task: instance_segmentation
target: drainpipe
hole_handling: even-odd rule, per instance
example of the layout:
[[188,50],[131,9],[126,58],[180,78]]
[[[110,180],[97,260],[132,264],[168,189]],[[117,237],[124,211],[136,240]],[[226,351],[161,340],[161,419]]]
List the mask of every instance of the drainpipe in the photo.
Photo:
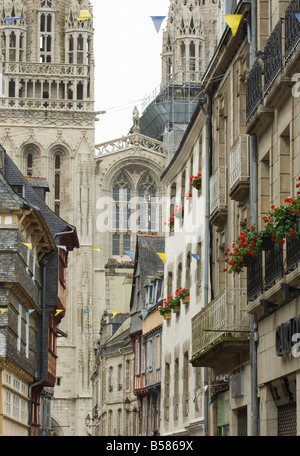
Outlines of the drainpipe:
[[[257,342],[256,338],[257,332],[257,316],[250,314],[250,355],[251,377],[251,399],[252,421],[252,436],[259,436],[258,427],[258,410],[257,387]],[[257,156],[257,140],[256,135],[250,135],[249,140],[249,165],[250,187],[250,206],[251,224],[257,224],[257,185],[258,181],[257,176],[257,167],[258,163]],[[255,61],[255,53],[257,45],[257,33],[256,29],[257,9],[256,0],[251,0],[251,24],[248,24],[248,33],[250,49],[250,69]]]
[[[211,127],[211,95],[206,93],[206,106],[207,104],[206,112],[202,106],[205,117],[206,138],[205,151],[205,169],[204,173],[205,179],[205,216],[204,239],[204,308],[208,305],[209,276],[209,264],[210,266],[209,254],[210,222],[209,224],[210,208],[210,161]],[[204,366],[204,435],[208,437],[208,368]]]

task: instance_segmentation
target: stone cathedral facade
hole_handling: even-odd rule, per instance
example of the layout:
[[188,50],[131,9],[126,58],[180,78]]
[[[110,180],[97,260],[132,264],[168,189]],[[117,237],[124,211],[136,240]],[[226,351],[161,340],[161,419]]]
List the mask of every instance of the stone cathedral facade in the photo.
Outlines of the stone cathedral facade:
[[[76,226],[81,247],[70,256],[68,268],[68,288],[66,314],[61,324],[58,350],[57,381],[52,400],[52,425],[57,435],[86,435],[85,418],[92,410],[92,394],[91,379],[94,363],[94,344],[98,337],[103,312],[128,312],[131,282],[117,276],[113,278],[107,274],[107,264],[112,261],[132,268],[132,261],[126,252],[134,250],[136,233],[163,233],[163,218],[161,202],[165,192],[160,180],[166,162],[163,143],[144,134],[139,122],[139,113],[134,110],[132,131],[126,136],[95,147],[94,65],[93,19],[78,21],[80,10],[87,10],[93,15],[92,6],[88,0],[0,0],[0,92],[0,143],[26,176],[45,176],[50,188],[46,202],[54,212]],[[171,0],[167,30],[163,37],[162,79],[171,82],[176,73],[176,83],[195,81],[209,54],[205,41],[204,19],[211,6],[202,6],[200,1]],[[199,13],[201,7],[204,12],[202,17]]]

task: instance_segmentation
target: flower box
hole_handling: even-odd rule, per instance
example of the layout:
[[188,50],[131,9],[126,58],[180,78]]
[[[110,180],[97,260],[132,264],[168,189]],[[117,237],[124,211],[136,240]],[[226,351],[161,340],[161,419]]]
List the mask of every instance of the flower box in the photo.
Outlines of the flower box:
[[180,311],[180,305],[175,305],[173,308],[173,312],[175,313],[179,313]]

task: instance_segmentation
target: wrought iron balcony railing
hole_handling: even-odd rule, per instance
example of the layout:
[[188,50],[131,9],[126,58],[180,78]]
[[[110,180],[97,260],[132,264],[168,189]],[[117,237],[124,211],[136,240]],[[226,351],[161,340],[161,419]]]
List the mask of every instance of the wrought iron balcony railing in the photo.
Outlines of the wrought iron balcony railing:
[[288,238],[286,242],[286,265],[287,271],[289,271],[295,267],[300,260],[300,238]]
[[241,193],[238,188],[239,184],[244,187],[249,181],[249,171],[248,154],[247,139],[247,135],[240,135],[235,142],[232,147],[230,152],[229,161],[229,179],[230,195],[232,199],[241,200],[244,192],[243,191],[240,198],[237,194]]
[[280,244],[274,244],[271,249],[267,250],[258,256],[254,257],[253,263],[247,267],[247,297],[248,301],[253,301],[264,291],[271,288],[276,282],[276,281],[296,268],[300,262],[300,238],[287,238],[284,246]]
[[300,40],[300,23],[294,14],[300,12],[300,0],[291,0],[285,11],[285,61],[286,63],[291,56]]
[[264,96],[267,93],[278,75],[282,70],[283,66],[282,61],[282,35],[283,19],[279,19],[279,20],[269,37],[265,45],[264,50]]
[[265,255],[265,287],[271,286],[277,278],[282,277],[283,273],[283,248],[281,244],[277,245],[275,243],[270,250],[266,250]]
[[246,116],[248,122],[255,112],[258,106],[263,100],[262,75],[262,67],[258,60],[256,60],[253,65],[249,72],[248,76],[246,80]]
[[246,309],[247,303],[246,296],[247,290],[244,288],[226,288],[212,301],[201,311],[192,318],[192,356],[195,357],[218,343],[226,335],[233,339],[239,339],[248,337],[245,331],[249,330],[249,315]]
[[252,301],[262,292],[263,286],[263,281],[262,258],[262,254],[258,255],[253,258],[253,263],[247,267],[247,297],[248,301]]
[[212,215],[213,212],[219,208],[227,208],[227,189],[226,180],[227,166],[220,166],[215,173],[210,179],[210,214]]

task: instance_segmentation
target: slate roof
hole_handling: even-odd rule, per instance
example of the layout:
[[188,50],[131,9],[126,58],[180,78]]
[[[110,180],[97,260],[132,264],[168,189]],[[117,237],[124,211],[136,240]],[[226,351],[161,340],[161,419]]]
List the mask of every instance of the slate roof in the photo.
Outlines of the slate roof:
[[147,277],[156,275],[157,271],[164,270],[164,263],[156,252],[165,252],[165,240],[164,236],[154,235],[147,235],[137,234],[134,264],[134,278],[138,270],[140,275],[140,303],[139,308],[136,308],[136,301],[134,298],[136,291],[135,287],[133,285],[132,289],[130,305],[131,323],[131,328],[130,330],[131,334],[142,330],[142,323],[140,310],[144,307],[144,303],[146,300],[146,290],[144,287],[147,282]]
[[[3,148],[4,147],[0,146],[0,151],[4,156],[4,176],[10,186],[22,185],[24,189],[24,199],[37,210],[39,210],[44,218],[57,244],[66,245],[68,250],[71,251],[75,248],[79,248],[79,243],[76,231],[76,227],[68,223],[54,213],[40,197],[31,186],[28,180],[21,172]],[[70,232],[67,234],[57,236],[57,233]]]

